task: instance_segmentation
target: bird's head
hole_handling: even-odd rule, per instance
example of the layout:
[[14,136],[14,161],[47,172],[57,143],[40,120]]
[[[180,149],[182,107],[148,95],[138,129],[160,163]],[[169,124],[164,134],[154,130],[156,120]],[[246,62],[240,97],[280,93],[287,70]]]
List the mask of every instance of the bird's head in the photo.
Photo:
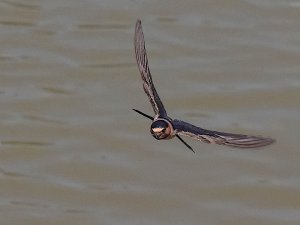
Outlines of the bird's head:
[[173,137],[173,127],[171,123],[168,120],[159,118],[154,121],[153,121],[151,125],[151,129],[150,130],[153,137],[159,140],[164,139],[169,139]]

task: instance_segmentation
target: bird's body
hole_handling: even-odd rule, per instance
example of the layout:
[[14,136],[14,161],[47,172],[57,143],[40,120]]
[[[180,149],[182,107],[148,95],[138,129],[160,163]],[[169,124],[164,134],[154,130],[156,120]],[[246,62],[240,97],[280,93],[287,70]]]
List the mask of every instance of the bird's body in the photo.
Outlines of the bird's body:
[[214,143],[216,144],[239,148],[253,148],[262,147],[273,143],[275,140],[271,138],[239,134],[228,133],[204,129],[183,121],[171,118],[168,116],[163,104],[155,88],[150,71],[145,47],[145,43],[142,28],[141,21],[137,20],[134,39],[135,53],[138,66],[143,82],[143,88],[148,97],[153,109],[155,116],[153,117],[146,114],[138,110],[134,109],[138,113],[152,120],[150,131],[153,137],[159,140],[170,139],[176,137],[194,152],[194,150],[179,136],[187,136],[205,143]]

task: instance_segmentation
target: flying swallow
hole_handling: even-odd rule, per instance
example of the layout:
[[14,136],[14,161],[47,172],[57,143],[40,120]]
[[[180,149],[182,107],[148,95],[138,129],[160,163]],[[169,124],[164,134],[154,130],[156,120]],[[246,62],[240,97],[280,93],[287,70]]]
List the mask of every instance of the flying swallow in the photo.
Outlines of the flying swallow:
[[230,133],[215,131],[204,129],[183,121],[171,118],[168,116],[164,106],[155,88],[150,71],[145,46],[145,42],[142,27],[141,20],[137,20],[135,30],[134,43],[136,59],[140,74],[143,81],[143,88],[148,97],[153,109],[155,115],[154,117],[146,114],[136,109],[132,109],[142,115],[152,120],[150,131],[153,137],[159,140],[165,139],[169,139],[176,137],[191,150],[194,152],[191,146],[186,143],[180,136],[187,136],[205,143],[213,143],[238,148],[257,148],[272,144],[276,141],[271,138],[266,138],[264,137]]

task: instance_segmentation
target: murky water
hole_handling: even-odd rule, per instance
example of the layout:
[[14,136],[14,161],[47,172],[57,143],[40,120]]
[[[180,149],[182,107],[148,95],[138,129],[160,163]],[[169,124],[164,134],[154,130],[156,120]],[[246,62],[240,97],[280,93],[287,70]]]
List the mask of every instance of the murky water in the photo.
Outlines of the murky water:
[[[1,224],[73,224],[134,225],[208,224],[217,225],[247,224],[300,225],[300,116],[300,1],[249,0],[241,1],[138,1],[84,0],[36,1],[7,0],[0,2],[0,102],[0,212]],[[141,81],[135,61],[133,47],[134,26],[137,18],[142,19],[152,74],[157,89],[170,115],[206,128],[276,137],[277,144],[257,151],[234,150],[224,147],[199,143],[193,140],[185,139],[196,151],[195,155],[176,140],[157,142],[149,133],[150,122],[130,109],[136,108],[151,114],[152,110],[141,85]]]

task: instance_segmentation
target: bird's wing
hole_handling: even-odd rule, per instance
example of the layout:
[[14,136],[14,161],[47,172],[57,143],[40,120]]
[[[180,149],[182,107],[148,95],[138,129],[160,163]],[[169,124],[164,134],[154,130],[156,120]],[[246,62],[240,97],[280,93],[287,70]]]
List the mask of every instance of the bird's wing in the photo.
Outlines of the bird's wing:
[[237,148],[256,148],[265,146],[274,143],[275,141],[274,139],[262,137],[239,134],[228,133],[216,131],[206,130],[183,121],[177,120],[173,120],[172,122],[174,130],[178,135],[183,136],[187,136],[206,143],[213,143],[221,145],[224,145]]
[[136,59],[138,66],[143,82],[143,87],[145,92],[149,98],[151,104],[153,108],[155,114],[160,116],[163,117],[167,115],[166,111],[164,107],[154,86],[148,63],[148,60],[145,47],[145,43],[144,38],[141,22],[140,20],[137,20],[135,30],[134,42]]

